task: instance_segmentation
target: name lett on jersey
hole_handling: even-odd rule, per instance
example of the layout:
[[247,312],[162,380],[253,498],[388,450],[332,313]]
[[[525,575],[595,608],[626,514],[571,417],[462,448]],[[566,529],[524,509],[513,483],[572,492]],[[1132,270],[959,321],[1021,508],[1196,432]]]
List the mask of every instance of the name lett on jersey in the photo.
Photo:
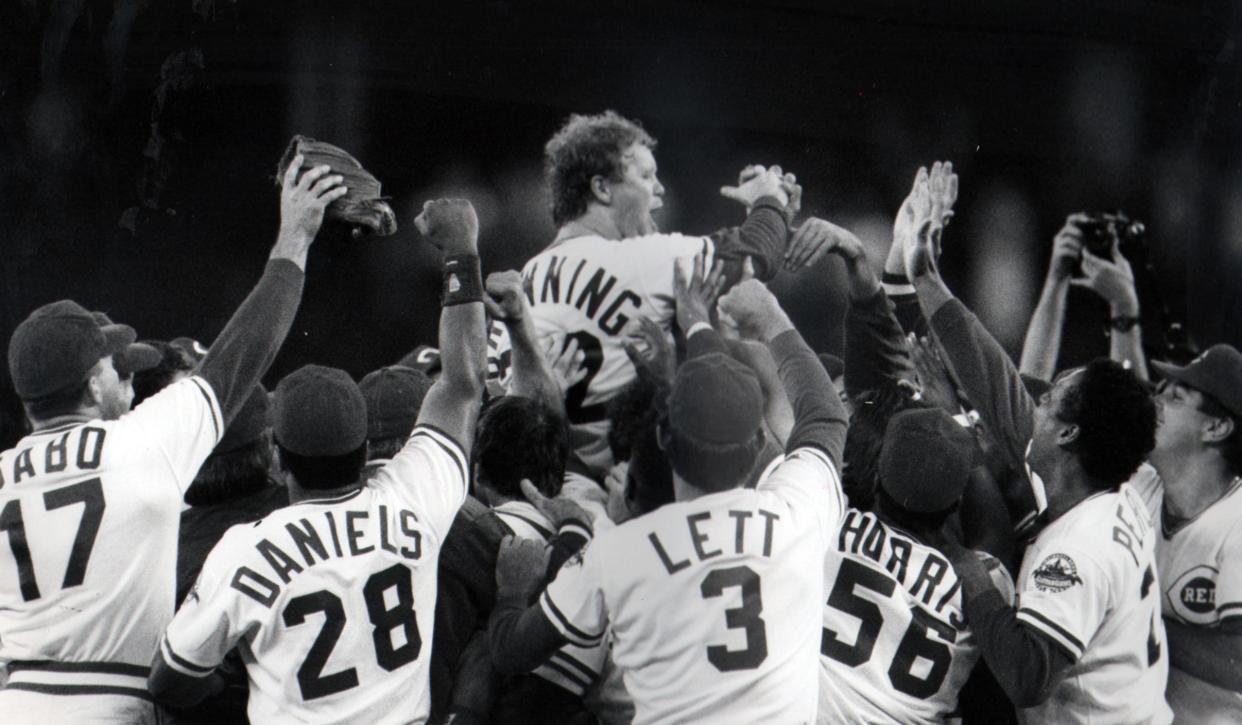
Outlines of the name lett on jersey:
[[285,524],[285,534],[276,543],[264,537],[253,546],[265,563],[261,571],[245,565],[237,567],[230,584],[232,588],[270,609],[280,596],[283,585],[288,585],[297,574],[324,561],[359,556],[381,549],[409,560],[419,560],[422,554],[421,543],[422,534],[418,527],[418,516],[405,508],[396,510],[396,527],[391,526],[388,506],[379,505],[379,532],[378,541],[370,541],[366,523],[371,513],[365,509],[323,511],[321,516],[304,517],[293,523]]
[[655,532],[648,533],[648,539],[667,573],[672,575],[691,566],[691,558],[701,562],[723,555],[725,547],[731,549],[733,554],[752,553],[757,543],[754,536],[747,537],[747,523],[754,520],[757,525],[752,531],[761,526],[763,533],[759,552],[765,557],[771,557],[775,524],[781,518],[778,514],[762,509],[754,510],[729,510],[726,515],[734,520],[734,536],[732,542],[712,542],[708,533],[701,529],[702,524],[709,521],[713,515],[709,510],[686,515],[687,539],[676,537],[679,541],[668,547]]

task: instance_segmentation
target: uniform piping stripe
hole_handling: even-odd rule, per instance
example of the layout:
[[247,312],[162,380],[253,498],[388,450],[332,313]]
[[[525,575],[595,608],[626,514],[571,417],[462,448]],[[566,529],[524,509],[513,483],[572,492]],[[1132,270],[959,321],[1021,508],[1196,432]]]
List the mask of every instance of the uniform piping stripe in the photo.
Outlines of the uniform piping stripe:
[[223,433],[223,422],[221,418],[222,413],[217,410],[217,405],[213,395],[207,391],[204,387],[206,383],[197,377],[191,377],[190,379],[196,386],[207,402],[215,431],[215,439],[218,443]]
[[[583,682],[581,676],[567,668],[564,667],[550,659],[542,664],[539,669],[548,669],[552,670],[563,677],[571,685],[575,686],[572,690],[576,695],[580,695],[583,690],[587,687],[589,683]],[[562,683],[554,683],[559,685]]]
[[551,613],[558,621],[561,629],[571,640],[576,638],[580,641],[574,643],[589,647],[594,646],[602,638],[603,634],[591,635],[575,627],[553,602],[545,591],[541,599],[546,605],[545,609]]
[[151,702],[155,702],[150,691],[140,689],[114,686],[74,685],[56,685],[20,682],[9,682],[4,689],[30,691],[44,694],[59,695],[96,695],[103,694],[132,696]]
[[580,671],[587,679],[587,683],[596,678],[600,674],[593,670],[587,665],[563,650],[558,650],[551,655],[551,659],[561,660]]
[[167,655],[170,662],[186,670],[204,675],[210,674],[216,667],[205,667],[192,662],[178,655],[171,647],[166,638],[162,645],[163,653]]
[[29,661],[17,660],[11,662],[7,665],[9,672],[26,671],[36,671],[90,673],[127,675],[145,678],[150,675],[150,667],[122,663],[100,662],[59,662],[47,660]]
[[[1242,609],[1242,602],[1232,602],[1217,606],[1217,610],[1218,614],[1223,614],[1228,611]],[[1238,616],[1237,614],[1232,616]]]
[[1029,620],[1028,623],[1047,634],[1056,642],[1062,645],[1072,655],[1071,659],[1076,660],[1081,657],[1085,649],[1080,641],[1060,625],[1034,610],[1024,608],[1019,610],[1016,616],[1020,619]]
[[523,522],[529,525],[537,531],[543,538],[546,542],[552,538],[553,532],[546,527],[525,516],[508,511],[495,511],[496,515],[501,518],[510,516]]
[[468,480],[468,468],[464,450],[452,437],[435,427],[424,423],[417,425],[410,438],[422,435],[427,437],[442,447],[458,465],[464,480]]

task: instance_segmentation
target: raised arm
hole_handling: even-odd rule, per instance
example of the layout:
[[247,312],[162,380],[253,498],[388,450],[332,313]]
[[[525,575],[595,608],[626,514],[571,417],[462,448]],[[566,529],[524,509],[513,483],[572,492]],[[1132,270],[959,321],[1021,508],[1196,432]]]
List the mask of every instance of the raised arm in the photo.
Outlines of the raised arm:
[[325,207],[347,192],[340,175],[330,175],[328,166],[318,166],[298,176],[303,157],[296,156],[284,174],[281,196],[281,227],[262,278],[236,311],[212,345],[203,362],[198,374],[210,384],[219,403],[226,427],[240,410],[252,390],[272,363],[292,324],[301,298],[307,254],[322,224]]
[[484,293],[477,245],[478,219],[469,201],[458,199],[441,199],[427,202],[415,223],[420,232],[445,253],[444,282],[439,331],[439,342],[443,372],[427,393],[417,423],[434,427],[456,441],[469,460],[475,424],[481,404],[486,364],[486,334],[483,301]]
[[784,264],[789,232],[791,198],[801,194],[792,174],[783,174],[779,167],[750,166],[743,170],[737,187],[727,186],[721,189],[721,195],[743,204],[747,211],[747,218],[741,226],[723,229],[710,235],[715,247],[715,258],[723,262],[727,286],[737,283],[742,277],[742,268],[748,256],[754,266],[755,276],[763,281],[773,278]]
[[1118,238],[1114,235],[1111,248],[1111,259],[1098,256],[1085,249],[1082,253],[1082,279],[1071,279],[1070,285],[1089,289],[1101,297],[1109,306],[1108,332],[1110,341],[1110,358],[1131,370],[1143,381],[1149,378],[1139,322],[1139,303],[1133,272],[1129,263],[1120,251]]
[[1030,321],[1025,337],[1019,365],[1020,372],[1049,382],[1054,376],[1061,343],[1067,295],[1072,275],[1078,265],[1082,250],[1082,233],[1079,224],[1087,220],[1086,214],[1077,213],[1069,216],[1063,226],[1054,239],[1052,257],[1039,301]]
[[539,400],[564,418],[566,414],[564,398],[565,394],[555,375],[540,342],[531,316],[520,273],[511,270],[489,274],[487,279],[484,303],[490,315],[504,324],[508,332],[511,350],[511,375],[508,393]]

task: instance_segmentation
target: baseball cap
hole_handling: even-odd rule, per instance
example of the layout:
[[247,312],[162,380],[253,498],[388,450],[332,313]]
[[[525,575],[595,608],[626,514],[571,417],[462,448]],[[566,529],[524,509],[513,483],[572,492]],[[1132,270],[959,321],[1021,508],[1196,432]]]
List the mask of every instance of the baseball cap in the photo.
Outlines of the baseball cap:
[[415,424],[423,401],[432,383],[424,372],[402,366],[388,366],[367,374],[358,384],[366,404],[367,428],[367,440],[409,436]]
[[105,312],[95,311],[91,313],[97,323],[104,332],[105,337],[124,338],[130,341],[122,348],[113,353],[113,365],[120,377],[128,377],[136,372],[151,369],[159,365],[162,360],[162,353],[155,347],[146,343],[134,342],[137,336],[133,328],[127,325],[114,323]]
[[827,353],[820,353],[818,357],[821,363],[827,372],[830,378],[835,379],[844,373],[844,362],[840,357]]
[[236,450],[259,439],[270,423],[270,409],[267,390],[260,384],[253,389],[234,419],[230,422],[221,439],[214,449],[213,453],[225,453]]
[[183,336],[175,338],[169,342],[171,346],[181,351],[192,361],[195,367],[199,365],[205,357],[208,351],[199,341],[192,338]]
[[902,411],[891,418],[887,426],[879,461],[880,487],[895,501],[906,510],[918,513],[932,513],[947,510],[962,496],[973,468],[975,443],[973,437],[946,412],[936,408],[921,408]]
[[1213,346],[1186,365],[1179,366],[1157,361],[1152,361],[1152,366],[1166,379],[1174,380],[1214,398],[1232,414],[1242,419],[1242,353],[1230,345],[1218,344]]
[[316,457],[343,455],[359,448],[367,438],[366,404],[356,382],[343,370],[313,364],[304,366],[284,377],[276,387],[273,414],[274,436],[281,446],[298,456]]
[[100,360],[123,350],[137,338],[133,329],[122,325],[100,326],[93,314],[72,300],[62,300],[39,307],[18,325],[9,341],[8,360],[14,387],[22,400],[37,400],[82,383]]
[[397,365],[420,371],[430,376],[441,369],[441,357],[439,349],[428,345],[420,345],[400,360]]
[[668,420],[672,432],[702,442],[716,444],[734,444],[747,443],[753,440],[762,422],[764,400],[757,377],[750,368],[725,353],[711,353],[687,360],[678,370],[668,400]]

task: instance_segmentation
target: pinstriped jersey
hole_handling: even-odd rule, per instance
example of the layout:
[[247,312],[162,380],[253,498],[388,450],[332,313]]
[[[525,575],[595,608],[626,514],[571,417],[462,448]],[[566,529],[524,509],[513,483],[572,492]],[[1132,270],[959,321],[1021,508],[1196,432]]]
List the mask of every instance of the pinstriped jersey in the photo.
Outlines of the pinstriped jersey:
[[612,657],[635,704],[635,724],[658,722],[813,722],[818,690],[816,661],[820,637],[820,602],[823,595],[823,556],[835,537],[845,506],[834,464],[818,449],[800,448],[776,465],[755,489],[734,489],[669,504],[598,534],[582,555],[569,559],[539,600],[546,618],[572,643],[590,647],[604,637],[606,626],[612,633]]
[[239,647],[250,684],[249,717],[253,722],[296,721],[324,723],[404,723],[425,721],[430,709],[429,672],[440,546],[466,494],[467,460],[452,438],[419,424],[402,450],[357,490],[333,499],[304,501],[276,511],[256,523],[233,526],[208,556],[199,578],[168,629],[160,648],[167,664],[186,675],[202,676],[218,666],[229,650]]
[[1018,579],[1018,620],[1043,634],[1075,662],[1043,704],[1021,711],[1025,721],[1054,723],[1169,723],[1173,717],[1163,695],[1168,678],[1168,656],[1156,568],[1156,538],[1140,495],[1128,482],[1114,492],[1100,492],[1085,499],[1042,530],[1025,555]]
[[[557,337],[575,341],[585,356],[586,377],[567,391],[566,404],[575,453],[602,478],[612,463],[607,444],[606,403],[635,378],[635,371],[624,350],[624,327],[636,317],[647,317],[669,332],[674,312],[673,266],[676,261],[689,271],[694,256],[703,252],[710,266],[715,247],[709,238],[671,233],[615,240],[589,235],[558,241],[530,259],[521,270],[538,335],[545,343]],[[499,342],[495,352],[503,362],[510,346],[506,337]]]
[[[123,687],[146,695],[145,676],[163,630],[173,616],[177,542],[182,496],[220,437],[223,426],[216,396],[207,382],[197,376],[172,384],[115,421],[81,420],[32,433],[0,456],[0,660],[50,660],[57,663],[106,663],[78,676],[57,676],[55,686]],[[15,675],[10,687],[31,688],[32,672]]]

